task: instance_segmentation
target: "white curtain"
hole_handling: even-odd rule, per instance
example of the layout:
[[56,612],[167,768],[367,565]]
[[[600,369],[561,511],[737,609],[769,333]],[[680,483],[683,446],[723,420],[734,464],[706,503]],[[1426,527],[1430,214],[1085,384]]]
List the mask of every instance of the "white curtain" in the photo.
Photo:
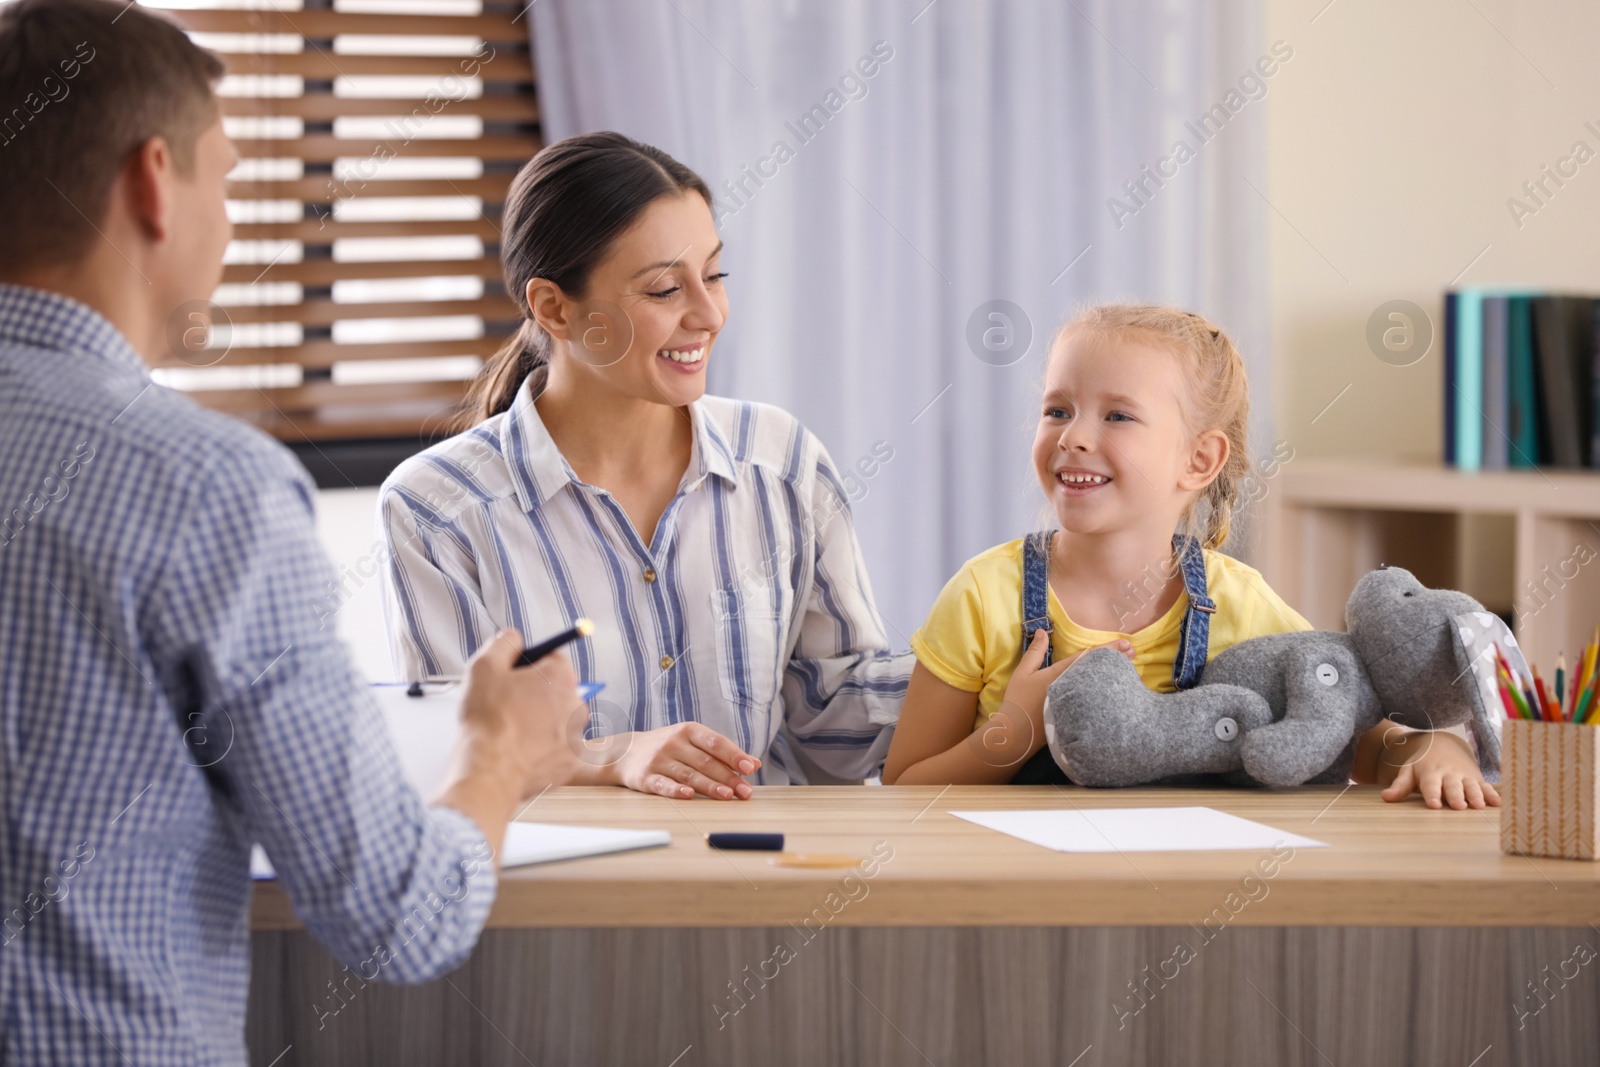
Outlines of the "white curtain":
[[[709,372],[711,392],[784,406],[818,434],[843,469],[892,449],[889,462],[867,463],[852,505],[878,603],[903,647],[945,580],[971,555],[1037,527],[1043,502],[1028,459],[1045,351],[1052,332],[1075,307],[1103,298],[1157,301],[1199,309],[1229,328],[1250,361],[1258,450],[1270,451],[1263,114],[1274,78],[1258,0],[1219,0],[1218,4],[1114,0],[896,0],[539,0],[531,8],[545,139],[610,128],[659,146],[698,171],[717,192],[732,313]],[[1181,163],[1171,157],[1179,139],[1195,151]],[[1224,108],[1202,131],[1197,120],[1216,104]],[[1022,309],[1008,326],[998,299]],[[1123,183],[1144,180],[1144,194],[1131,197]],[[1170,172],[1159,187],[1140,168]]]

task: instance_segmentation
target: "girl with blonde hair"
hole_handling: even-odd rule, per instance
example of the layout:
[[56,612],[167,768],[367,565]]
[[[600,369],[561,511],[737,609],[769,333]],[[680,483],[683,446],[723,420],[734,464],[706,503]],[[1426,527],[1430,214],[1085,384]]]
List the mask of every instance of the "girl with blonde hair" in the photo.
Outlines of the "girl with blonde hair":
[[[1114,647],[1127,655],[1151,690],[1191,688],[1212,656],[1250,637],[1312,628],[1251,567],[1221,552],[1251,468],[1247,445],[1249,386],[1242,358],[1226,332],[1200,315],[1166,307],[1112,304],[1092,307],[1066,323],[1052,344],[1031,460],[1059,527],[1003,544],[974,557],[949,581],[911,643],[917,662],[883,774],[889,784],[967,784],[1067,782],[1045,745],[1042,715],[1048,685],[1090,647]],[[1444,734],[1439,745],[1407,742],[1404,729],[1385,721],[1360,740],[1353,775],[1387,785],[1384,798],[1396,801],[1419,789],[1430,806],[1478,807],[1499,802],[1461,738]]]

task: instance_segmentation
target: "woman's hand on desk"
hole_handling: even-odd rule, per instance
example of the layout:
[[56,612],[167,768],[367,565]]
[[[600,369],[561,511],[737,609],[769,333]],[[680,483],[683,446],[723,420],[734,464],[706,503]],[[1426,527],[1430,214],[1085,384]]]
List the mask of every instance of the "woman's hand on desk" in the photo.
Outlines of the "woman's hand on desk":
[[621,755],[579,772],[579,781],[589,784],[616,784],[638,791],[685,800],[699,794],[717,800],[748,799],[754,790],[742,777],[758,770],[762,761],[740,750],[731,740],[698,723],[682,723],[654,730],[607,737],[607,747],[614,745],[621,750]]

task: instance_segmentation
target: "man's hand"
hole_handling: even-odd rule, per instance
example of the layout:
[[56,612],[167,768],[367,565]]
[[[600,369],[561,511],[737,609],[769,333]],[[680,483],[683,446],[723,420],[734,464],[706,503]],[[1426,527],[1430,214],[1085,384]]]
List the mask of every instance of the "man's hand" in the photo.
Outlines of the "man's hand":
[[514,665],[523,648],[522,637],[508,629],[486,643],[470,661],[461,712],[463,735],[476,754],[502,766],[521,800],[547,787],[566,783],[576,771],[583,717],[574,713],[583,705],[577,690],[577,677],[565,653],[555,651],[524,669]]
[[478,823],[496,854],[517,805],[546,788],[568,782],[577,769],[584,716],[573,669],[564,652],[551,653],[525,669],[514,666],[523,646],[521,635],[507,629],[485,644],[469,663],[461,712],[461,733],[456,746],[450,782],[434,801],[463,812]]

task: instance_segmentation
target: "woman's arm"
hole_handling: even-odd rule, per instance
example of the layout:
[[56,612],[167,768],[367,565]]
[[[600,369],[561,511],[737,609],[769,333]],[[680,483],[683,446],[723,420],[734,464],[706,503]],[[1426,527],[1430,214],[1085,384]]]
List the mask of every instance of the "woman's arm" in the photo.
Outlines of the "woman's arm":
[[382,586],[383,609],[393,661],[402,681],[465,676],[468,659],[502,628],[491,617],[474,576],[474,564],[457,543],[467,537],[428,502],[391,481],[380,496],[380,522],[388,555]]
[[785,722],[790,738],[823,770],[839,778],[858,780],[879,774],[905,694],[913,660],[910,654],[891,649],[885,626],[875,604],[847,500],[825,449],[807,434],[818,457],[806,515],[806,537],[798,547],[810,551],[811,581],[795,590],[803,605],[793,646],[783,672],[782,688]]

